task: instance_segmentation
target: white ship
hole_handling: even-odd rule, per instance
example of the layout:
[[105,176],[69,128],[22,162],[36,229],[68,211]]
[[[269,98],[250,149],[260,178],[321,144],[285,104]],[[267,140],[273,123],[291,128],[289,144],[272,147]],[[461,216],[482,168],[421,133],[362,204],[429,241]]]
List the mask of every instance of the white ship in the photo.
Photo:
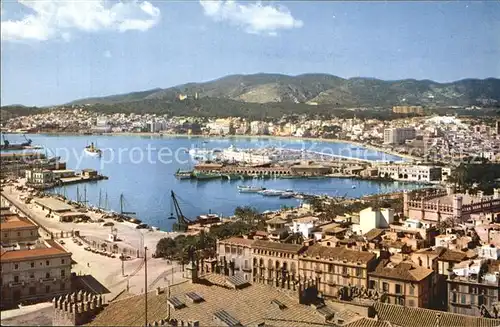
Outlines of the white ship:
[[219,151],[211,149],[202,148],[204,149],[198,148],[193,148],[188,151],[189,154],[193,159],[201,161],[212,161],[217,159],[217,154],[221,151]]
[[232,145],[228,148],[223,150],[219,156],[222,161],[233,163],[242,163],[252,165],[261,165],[275,163],[280,161],[293,160],[298,160],[304,157],[301,150],[295,151],[291,151],[287,149],[272,147],[253,149],[239,149]]

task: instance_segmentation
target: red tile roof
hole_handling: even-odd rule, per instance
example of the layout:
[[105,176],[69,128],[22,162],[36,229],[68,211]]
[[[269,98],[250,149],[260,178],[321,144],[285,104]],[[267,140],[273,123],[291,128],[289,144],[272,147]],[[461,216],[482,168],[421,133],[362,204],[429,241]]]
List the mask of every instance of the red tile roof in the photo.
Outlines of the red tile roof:
[[18,261],[31,260],[37,258],[42,258],[54,256],[65,255],[71,255],[71,253],[67,251],[55,242],[50,240],[46,242],[48,246],[44,248],[31,249],[25,250],[9,251],[3,252],[0,256],[0,262]]

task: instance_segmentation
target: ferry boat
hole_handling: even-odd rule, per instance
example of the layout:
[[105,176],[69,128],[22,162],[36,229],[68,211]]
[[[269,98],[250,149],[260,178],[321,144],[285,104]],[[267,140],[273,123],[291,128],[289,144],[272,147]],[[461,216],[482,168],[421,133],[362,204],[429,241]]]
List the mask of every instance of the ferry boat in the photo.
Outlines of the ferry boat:
[[85,153],[91,156],[99,156],[99,158],[102,154],[102,151],[95,146],[93,142],[89,145],[90,146],[85,147]]
[[278,190],[266,190],[268,189],[260,191],[258,193],[264,196],[280,196],[285,192]]
[[258,187],[242,185],[239,185],[238,188],[239,192],[242,193],[258,193],[262,191],[267,190],[263,187]]
[[210,173],[196,172],[196,170],[193,174],[194,177],[198,180],[209,180],[219,178],[221,177],[221,174],[217,173]]

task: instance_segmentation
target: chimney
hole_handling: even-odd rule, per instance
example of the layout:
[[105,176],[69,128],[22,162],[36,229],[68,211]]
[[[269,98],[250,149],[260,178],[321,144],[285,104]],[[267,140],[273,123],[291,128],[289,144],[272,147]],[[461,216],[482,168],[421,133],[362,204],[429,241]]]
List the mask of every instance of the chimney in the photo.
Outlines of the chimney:
[[157,287],[156,290],[156,294],[157,296],[163,293],[162,292],[162,291],[160,287]]

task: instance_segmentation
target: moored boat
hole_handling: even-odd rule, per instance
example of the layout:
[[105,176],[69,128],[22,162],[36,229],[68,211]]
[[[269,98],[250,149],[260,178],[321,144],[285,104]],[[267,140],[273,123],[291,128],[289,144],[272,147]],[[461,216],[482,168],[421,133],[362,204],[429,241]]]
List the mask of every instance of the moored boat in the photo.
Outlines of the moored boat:
[[95,146],[93,142],[88,146],[84,148],[85,153],[91,156],[101,156],[102,152],[102,151]]
[[294,192],[284,192],[278,197],[281,199],[287,199],[292,198],[296,195],[295,194]]
[[258,193],[264,196],[280,196],[285,192],[278,190],[261,190],[263,191],[259,191]]
[[239,192],[242,193],[258,193],[262,191],[267,190],[263,187],[247,186],[243,185],[239,185],[238,188]]
[[193,174],[194,177],[198,180],[207,180],[219,178],[221,177],[221,174],[219,173],[212,173],[196,172],[196,170]]

